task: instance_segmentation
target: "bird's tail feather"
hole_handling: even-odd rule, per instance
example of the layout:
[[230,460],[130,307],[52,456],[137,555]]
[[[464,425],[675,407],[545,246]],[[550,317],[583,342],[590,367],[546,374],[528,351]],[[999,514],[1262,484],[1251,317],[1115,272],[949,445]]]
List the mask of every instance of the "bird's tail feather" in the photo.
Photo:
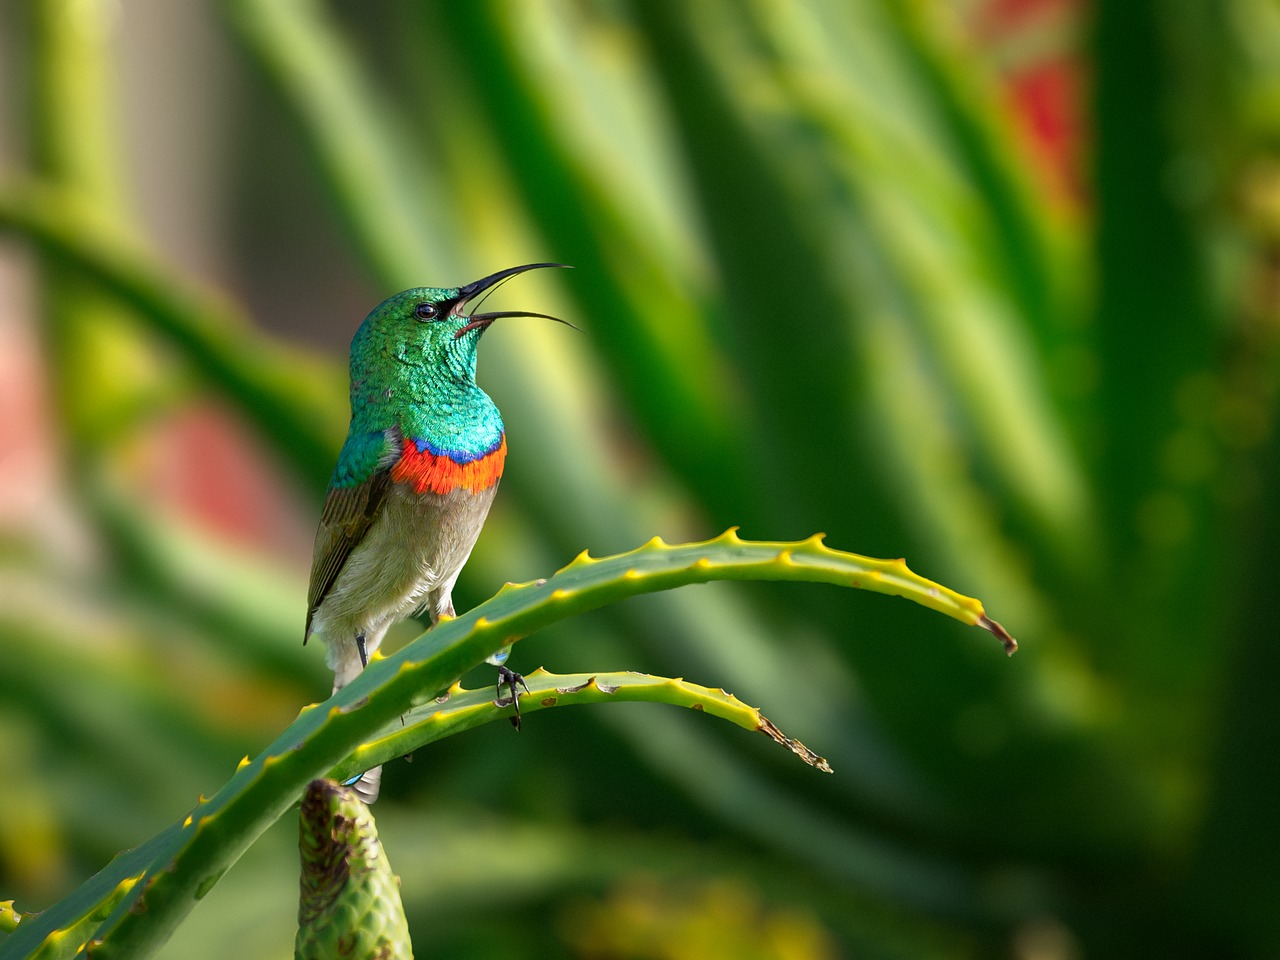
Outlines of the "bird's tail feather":
[[379,796],[382,776],[382,766],[379,765],[348,781],[343,785],[351,787],[366,805],[374,803]]

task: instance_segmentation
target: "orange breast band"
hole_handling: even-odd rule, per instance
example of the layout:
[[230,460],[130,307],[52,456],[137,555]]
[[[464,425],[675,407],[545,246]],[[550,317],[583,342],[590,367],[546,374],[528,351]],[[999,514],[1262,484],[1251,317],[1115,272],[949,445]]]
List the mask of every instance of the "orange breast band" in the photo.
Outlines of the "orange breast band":
[[504,435],[498,447],[484,456],[465,463],[458,463],[447,455],[434,453],[430,450],[420,450],[412,439],[406,438],[403,442],[402,455],[392,468],[391,477],[394,482],[411,484],[416,493],[446,494],[461,487],[476,493],[494,486],[501,477],[507,449]]

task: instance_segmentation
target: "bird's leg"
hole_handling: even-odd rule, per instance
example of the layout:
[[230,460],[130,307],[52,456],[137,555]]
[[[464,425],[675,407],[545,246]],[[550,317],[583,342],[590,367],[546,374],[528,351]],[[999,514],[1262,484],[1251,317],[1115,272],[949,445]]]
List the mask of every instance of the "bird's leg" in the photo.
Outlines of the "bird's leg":
[[[380,790],[381,774],[381,765],[370,770],[362,772],[343,782],[344,786],[353,787],[364,802],[371,803],[376,799]],[[366,635],[364,631],[356,632],[355,641],[358,655],[363,669],[367,666],[368,660]]]
[[497,696],[497,703],[502,706],[506,705],[502,695],[504,685],[511,691],[511,703],[514,708],[514,715],[511,719],[512,724],[518,731],[521,726],[521,719],[518,686],[523,686],[526,693],[530,692],[524,677],[504,665],[499,664],[498,669],[498,678],[496,690]]

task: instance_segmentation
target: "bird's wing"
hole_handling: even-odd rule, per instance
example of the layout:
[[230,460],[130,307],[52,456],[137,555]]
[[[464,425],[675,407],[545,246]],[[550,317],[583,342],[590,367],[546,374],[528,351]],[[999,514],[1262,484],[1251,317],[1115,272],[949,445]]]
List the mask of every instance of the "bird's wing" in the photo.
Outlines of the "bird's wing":
[[[383,455],[366,480],[353,485],[331,486],[327,495],[316,537],[308,598],[308,610],[304,639],[309,638],[312,618],[336,580],[352,550],[361,542],[373,522],[392,483],[391,469],[395,459]],[[394,438],[388,437],[386,442],[388,451],[394,450]]]

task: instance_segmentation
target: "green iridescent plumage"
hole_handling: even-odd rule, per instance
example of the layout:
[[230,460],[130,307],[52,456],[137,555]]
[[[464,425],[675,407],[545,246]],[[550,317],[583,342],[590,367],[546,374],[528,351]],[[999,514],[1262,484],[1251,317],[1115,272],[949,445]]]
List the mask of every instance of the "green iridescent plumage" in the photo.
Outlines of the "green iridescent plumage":
[[351,960],[412,960],[412,946],[399,892],[399,883],[382,848],[371,812],[352,791],[330,780],[315,780],[309,785],[300,807],[301,890],[295,952],[296,960],[329,960],[339,957]]
[[455,336],[467,321],[466,315],[420,318],[416,312],[422,304],[449,304],[463,296],[459,288],[413,288],[387,299],[369,314],[352,340],[350,361],[352,418],[350,430],[333,476],[334,486],[347,486],[366,481],[390,452],[385,441],[386,430],[397,430],[404,437],[424,441],[438,449],[476,456],[492,448],[503,435],[503,422],[496,406],[475,381],[477,336]]

